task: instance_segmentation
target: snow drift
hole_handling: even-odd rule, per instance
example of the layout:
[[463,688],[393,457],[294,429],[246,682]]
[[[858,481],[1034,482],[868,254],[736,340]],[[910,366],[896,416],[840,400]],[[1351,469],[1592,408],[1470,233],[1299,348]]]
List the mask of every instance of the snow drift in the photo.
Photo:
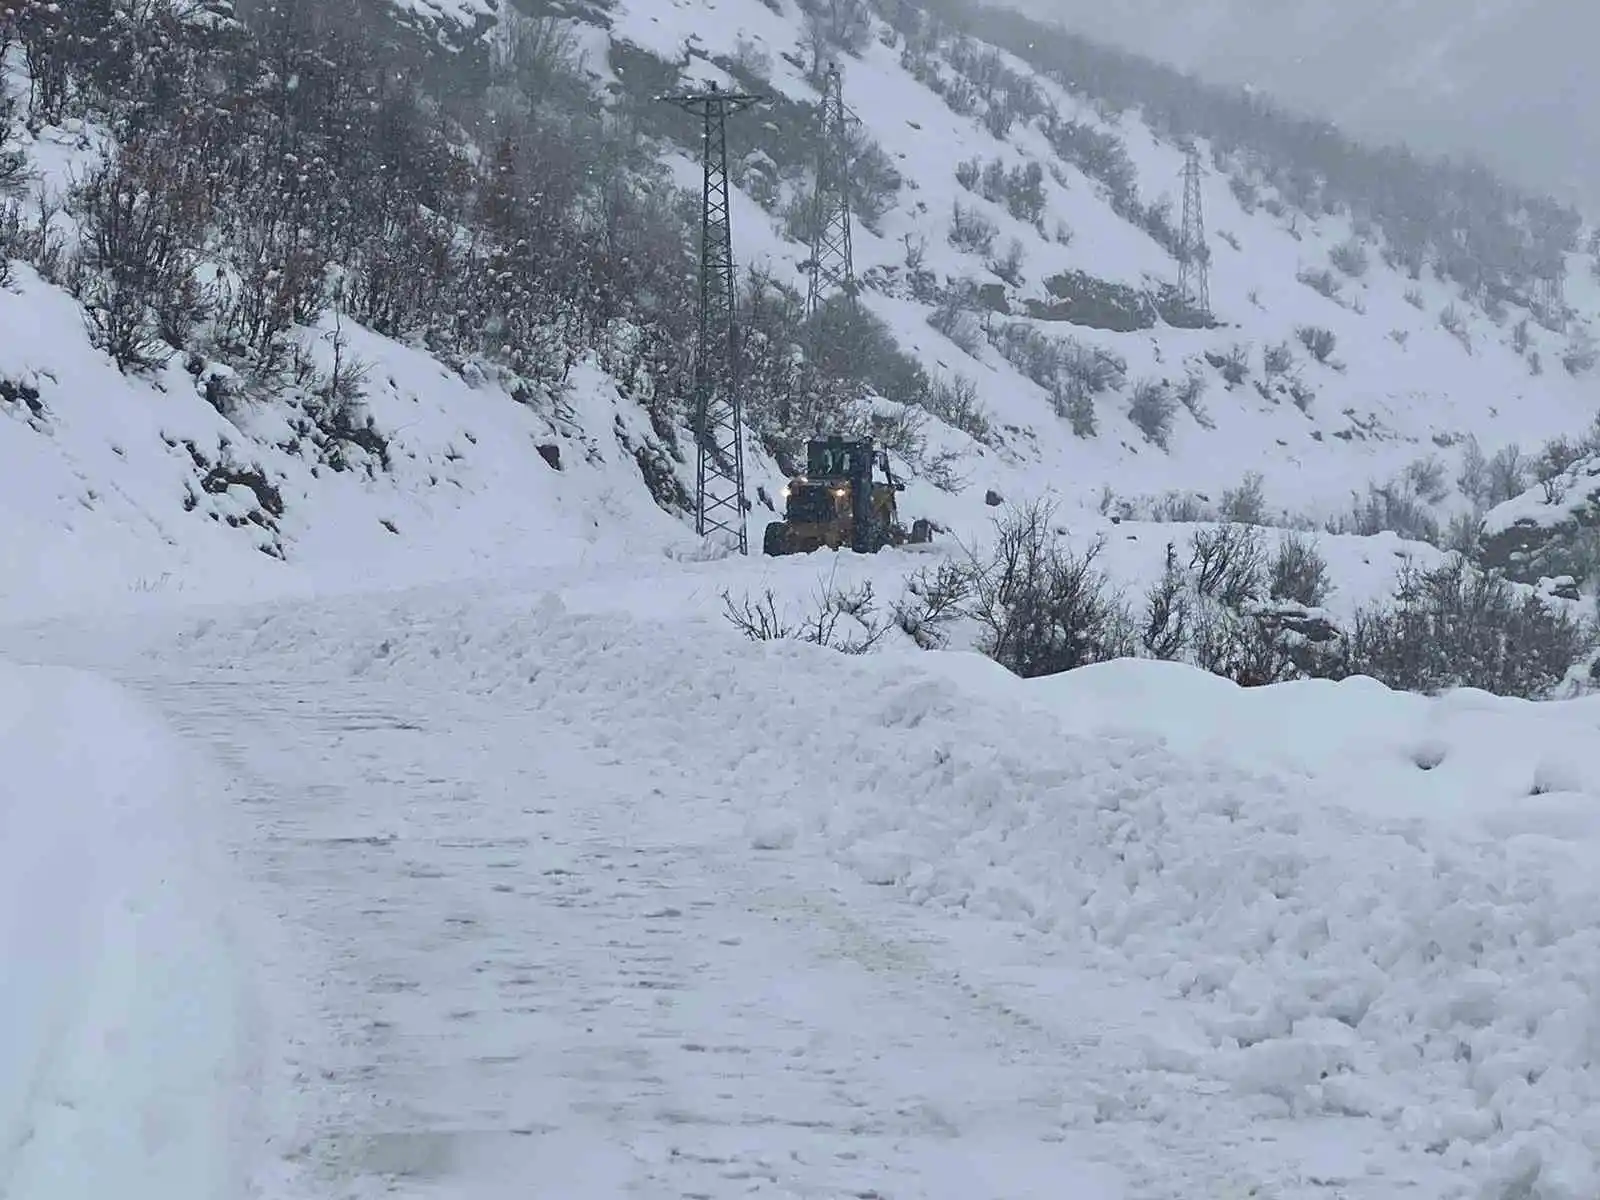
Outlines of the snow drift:
[[223,921],[206,814],[171,735],[116,686],[79,672],[0,666],[0,951],[0,1190],[11,1200],[75,1200],[111,1196],[206,1200],[240,1193],[248,1165],[240,1137],[253,1117],[252,1057],[236,950]]

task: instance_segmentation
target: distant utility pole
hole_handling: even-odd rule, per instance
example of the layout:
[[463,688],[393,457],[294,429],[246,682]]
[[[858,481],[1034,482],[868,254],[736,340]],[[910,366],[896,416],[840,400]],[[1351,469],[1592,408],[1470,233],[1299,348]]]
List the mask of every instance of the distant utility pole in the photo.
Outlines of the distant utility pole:
[[1210,254],[1205,231],[1201,190],[1202,168],[1198,146],[1191,140],[1185,144],[1186,158],[1183,174],[1184,187],[1182,224],[1179,258],[1179,290],[1186,302],[1195,310],[1209,319],[1212,314],[1209,289],[1209,266]]
[[736,282],[731,233],[726,117],[766,101],[766,96],[723,92],[713,82],[707,91],[659,97],[703,120],[703,187],[699,277],[698,326],[694,363],[695,429],[697,448],[696,527],[699,537],[722,531],[735,536],[740,554],[748,554],[744,499],[743,427],[739,372],[735,293]]
[[841,289],[853,305],[857,289],[853,267],[852,222],[850,207],[850,149],[848,123],[851,118],[844,104],[841,75],[836,65],[831,64],[824,78],[823,97],[819,107],[816,187],[813,201],[810,273],[806,312],[808,317],[815,313],[832,290]]

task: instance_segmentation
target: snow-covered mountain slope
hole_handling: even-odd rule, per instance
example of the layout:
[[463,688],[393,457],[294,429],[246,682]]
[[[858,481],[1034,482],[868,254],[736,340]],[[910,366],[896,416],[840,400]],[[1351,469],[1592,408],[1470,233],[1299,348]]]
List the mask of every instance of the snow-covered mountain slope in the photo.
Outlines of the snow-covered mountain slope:
[[[982,100],[962,100],[956,61],[971,75],[974,46],[951,38],[922,45],[911,71],[907,37],[876,16],[856,52],[838,56],[847,100],[900,179],[879,215],[855,230],[863,303],[933,378],[976,399],[957,429],[932,418],[903,509],[963,534],[985,526],[991,492],[1012,501],[1054,492],[1074,522],[1141,511],[1140,499],[1195,492],[1211,503],[1259,472],[1268,510],[1321,523],[1349,509],[1351,496],[1429,456],[1441,460],[1446,494],[1467,436],[1489,451],[1516,440],[1526,446],[1588,424],[1591,380],[1560,365],[1600,305],[1583,269],[1567,272],[1575,332],[1553,333],[1513,307],[1494,321],[1426,270],[1414,281],[1381,260],[1381,237],[1336,214],[1313,219],[1268,202],[1247,212],[1222,174],[1203,180],[1216,328],[1178,329],[1146,315],[1178,273],[1174,255],[1050,143],[1049,116],[1122,139],[1149,227],[1152,202],[1181,195],[1182,150],[1129,115],[1111,118],[1006,54],[988,59],[1014,73],[1047,106],[996,136]],[[290,587],[295,577],[415,578],[692,543],[660,475],[692,488],[692,455],[673,461],[653,450],[648,418],[592,363],[580,365],[559,401],[521,407],[490,377],[449,371],[425,355],[330,316],[300,340],[325,365],[339,340],[368,364],[364,403],[373,435],[364,446],[311,447],[292,407],[265,405],[223,415],[179,359],[153,378],[122,374],[90,343],[74,302],[21,267],[0,299],[0,396],[6,593],[56,602],[91,578],[117,588]],[[598,0],[561,6],[597,91],[619,106],[637,74],[658,68],[676,82],[738,82],[755,71],[780,103],[769,113],[734,120],[736,256],[800,288],[807,249],[785,236],[781,209],[809,186],[805,170],[774,165],[777,139],[806,147],[816,92],[805,71],[806,21],[793,0]],[[503,5],[442,1],[403,8],[450,44],[476,44],[512,11]],[[18,134],[45,186],[59,189],[92,140],[78,127]],[[750,519],[755,542],[782,480],[773,458],[751,446]],[[986,197],[981,168],[996,161],[1018,179],[1037,166],[1037,208]],[[1320,274],[1355,233],[1371,247],[1359,275]],[[662,151],[678,183],[697,187],[699,169],[686,149]],[[1139,403],[1170,414],[1170,427],[1149,435],[1129,415]],[[1092,377],[1076,413],[1058,415],[1058,403]],[[976,239],[989,250],[960,249],[950,241],[954,224]],[[965,281],[981,291],[966,312],[951,303]],[[941,488],[922,466],[946,453]],[[977,163],[980,178],[957,181],[963,163]]]

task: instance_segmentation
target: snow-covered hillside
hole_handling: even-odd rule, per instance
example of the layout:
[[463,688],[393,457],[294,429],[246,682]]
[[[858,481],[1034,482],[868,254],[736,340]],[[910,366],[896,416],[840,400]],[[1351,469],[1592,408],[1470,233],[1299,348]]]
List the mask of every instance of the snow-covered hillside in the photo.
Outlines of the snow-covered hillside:
[[[1061,318],[1082,286],[1141,311],[1177,276],[1174,255],[1116,206],[1104,185],[1058,155],[1045,131],[1051,120],[1117,135],[1128,150],[1144,212],[1181,193],[1182,152],[1128,115],[1111,118],[1005,54],[992,59],[1034,89],[1049,111],[1017,120],[998,138],[981,99],[951,106],[975,48],[958,40],[922,45],[916,73],[904,67],[908,39],[877,17],[856,53],[839,56],[847,100],[902,182],[855,243],[864,304],[936,382],[976,396],[955,430],[934,417],[911,470],[943,457],[940,472],[915,479],[903,507],[960,534],[985,526],[989,492],[1014,501],[1054,492],[1070,521],[1151,513],[1147,501],[1167,493],[1199,493],[1201,513],[1257,471],[1268,510],[1319,523],[1339,517],[1370,483],[1388,483],[1421,459],[1440,460],[1444,511],[1466,505],[1448,492],[1468,436],[1489,453],[1513,441],[1527,447],[1589,423],[1591,379],[1561,367],[1598,307],[1585,269],[1568,272],[1572,327],[1557,334],[1513,308],[1492,320],[1427,271],[1415,282],[1381,260],[1381,237],[1334,214],[1314,220],[1266,202],[1248,212],[1220,173],[1204,180],[1216,328],[1091,329]],[[88,580],[109,589],[206,588],[205,577],[279,588],[320,562],[367,577],[458,573],[476,563],[529,563],[677,544],[687,529],[651,497],[692,486],[692,458],[663,456],[645,415],[593,362],[577,366],[560,399],[520,406],[489,373],[453,370],[331,314],[299,339],[324,368],[336,347],[367,364],[363,405],[373,436],[329,448],[297,431],[293,408],[207,403],[219,367],[176,359],[155,376],[123,375],[91,344],[74,301],[20,266],[0,300],[1,449],[7,596],[56,603]],[[805,145],[815,91],[804,70],[806,23],[794,0],[612,1],[562,8],[596,90],[620,105],[642,63],[684,84],[764,74],[782,109],[734,122],[736,252],[741,264],[802,288],[805,247],[785,237],[781,209],[809,184],[764,149],[773,138]],[[58,190],[93,157],[94,130],[74,124],[17,134],[45,190]],[[440,2],[406,10],[449,42],[492,40],[509,9]],[[757,538],[781,479],[773,459],[752,446],[749,516]],[[1024,215],[981,177],[992,162],[1019,178],[1037,164],[1038,204]],[[1330,256],[1357,233],[1371,248],[1358,277],[1329,268]],[[958,250],[950,240],[958,210],[990,251]],[[677,182],[696,187],[699,170],[686,151],[664,151]],[[1074,374],[1096,380],[1073,413],[1057,415]],[[1153,438],[1128,416],[1140,399],[1160,412]],[[1317,354],[1301,341],[1302,331],[1327,330]]]

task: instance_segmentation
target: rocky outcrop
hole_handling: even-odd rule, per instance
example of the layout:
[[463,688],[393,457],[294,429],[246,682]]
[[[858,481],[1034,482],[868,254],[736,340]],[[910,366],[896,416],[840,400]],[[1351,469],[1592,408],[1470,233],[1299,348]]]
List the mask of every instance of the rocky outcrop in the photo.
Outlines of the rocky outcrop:
[[1570,576],[1580,581],[1593,574],[1600,545],[1600,456],[1581,459],[1557,476],[1495,507],[1486,516],[1481,529],[1479,565],[1502,573],[1513,581],[1537,586],[1544,578]]

